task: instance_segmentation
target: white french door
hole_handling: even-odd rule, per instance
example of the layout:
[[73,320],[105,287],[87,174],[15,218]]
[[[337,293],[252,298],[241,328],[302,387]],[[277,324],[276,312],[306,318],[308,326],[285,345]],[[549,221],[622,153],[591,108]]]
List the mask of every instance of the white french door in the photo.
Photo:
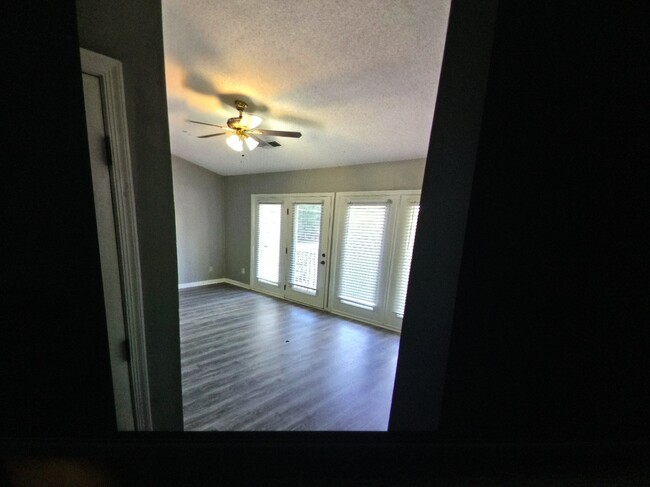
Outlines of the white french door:
[[[337,193],[334,213],[332,209],[334,194],[252,195],[252,217],[251,288],[298,302],[399,331],[402,325],[418,216],[420,191],[402,191]],[[330,243],[330,226],[335,230]],[[332,260],[330,267],[330,244]]]
[[287,261],[285,297],[290,299],[321,308],[325,306],[327,268],[329,260],[329,236],[331,205],[331,197],[304,197],[297,199],[292,198],[288,207],[289,232],[287,232],[289,239],[286,249]]
[[252,269],[251,288],[273,294],[321,309],[325,307],[329,253],[332,194],[314,195],[252,195],[253,218],[252,253]]
[[274,294],[281,294],[283,283],[280,270],[284,268],[284,257],[282,235],[282,230],[284,219],[282,215],[284,204],[282,200],[272,200],[261,201],[254,206],[255,211],[254,222],[255,233],[254,248],[255,261],[251,267],[254,271],[254,281],[251,287],[270,292]]
[[384,326],[396,330],[400,330],[404,312],[419,205],[419,191],[389,191],[385,192],[338,193],[336,199],[335,229],[333,251],[332,282],[330,289],[329,305],[333,312]]

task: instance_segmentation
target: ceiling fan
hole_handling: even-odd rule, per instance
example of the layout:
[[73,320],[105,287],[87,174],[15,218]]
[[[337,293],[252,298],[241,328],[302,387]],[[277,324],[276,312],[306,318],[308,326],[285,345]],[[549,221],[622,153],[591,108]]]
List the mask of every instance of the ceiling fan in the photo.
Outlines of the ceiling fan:
[[242,151],[244,142],[250,151],[254,150],[259,145],[268,145],[268,143],[260,139],[257,135],[266,135],[284,137],[300,138],[302,134],[298,132],[281,131],[264,129],[258,129],[257,126],[262,122],[261,118],[255,115],[245,114],[244,112],[248,105],[244,102],[240,100],[235,100],[235,107],[239,112],[239,117],[228,118],[226,126],[191,120],[187,120],[188,122],[216,127],[227,130],[223,132],[198,136],[198,138],[207,138],[226,134],[230,134],[225,141],[229,147],[238,152]]

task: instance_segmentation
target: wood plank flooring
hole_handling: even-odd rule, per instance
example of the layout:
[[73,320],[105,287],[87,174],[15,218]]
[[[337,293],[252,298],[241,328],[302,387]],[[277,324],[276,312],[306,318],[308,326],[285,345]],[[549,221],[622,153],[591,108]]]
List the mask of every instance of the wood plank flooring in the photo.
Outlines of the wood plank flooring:
[[387,429],[399,341],[398,334],[342,318],[334,315],[226,284],[180,290],[181,363],[185,431],[383,431]]

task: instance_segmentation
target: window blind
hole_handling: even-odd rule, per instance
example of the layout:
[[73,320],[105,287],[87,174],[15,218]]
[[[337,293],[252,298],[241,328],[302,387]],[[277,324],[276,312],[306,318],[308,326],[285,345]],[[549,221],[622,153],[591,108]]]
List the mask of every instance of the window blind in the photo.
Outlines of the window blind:
[[414,241],[419,210],[419,204],[416,202],[408,205],[406,212],[406,220],[403,234],[399,243],[400,249],[397,259],[397,263],[396,272],[394,276],[395,281],[394,296],[392,310],[399,318],[403,317],[408,285]]
[[289,284],[296,290],[314,296],[317,290],[317,284],[319,260],[320,233],[323,208],[323,203],[293,203],[292,208],[292,230],[291,251],[289,261]]
[[282,203],[260,203],[258,206],[258,214],[256,234],[257,234],[257,249],[256,278],[260,281],[275,285],[279,285],[280,252]]
[[389,202],[379,203],[358,203],[350,202],[346,207],[339,282],[338,296],[342,303],[373,311],[377,305],[378,299],[377,293],[382,269],[381,264],[386,230]]

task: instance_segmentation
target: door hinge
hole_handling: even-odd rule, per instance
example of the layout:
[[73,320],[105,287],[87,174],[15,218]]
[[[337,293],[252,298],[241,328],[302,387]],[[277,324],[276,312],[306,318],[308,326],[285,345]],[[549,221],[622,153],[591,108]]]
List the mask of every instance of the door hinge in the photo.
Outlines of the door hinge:
[[286,284],[283,285],[283,290],[286,290]]
[[289,208],[286,209],[287,215],[289,215]]
[[131,352],[129,342],[126,338],[123,342],[123,359],[128,362],[132,361],[131,360]]
[[110,136],[105,136],[104,138],[106,157],[106,163],[109,167],[113,165],[113,157],[112,153],[110,140]]

